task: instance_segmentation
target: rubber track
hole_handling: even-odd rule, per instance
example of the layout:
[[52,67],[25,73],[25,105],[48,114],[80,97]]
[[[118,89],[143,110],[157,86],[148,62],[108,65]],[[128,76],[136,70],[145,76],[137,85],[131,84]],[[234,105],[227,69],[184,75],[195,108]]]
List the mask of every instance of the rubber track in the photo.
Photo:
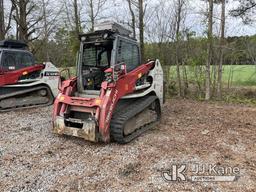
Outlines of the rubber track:
[[[131,141],[137,137],[150,128],[155,123],[153,122],[149,124],[145,125],[139,129],[138,129],[133,133],[129,135],[125,136],[123,133],[124,126],[127,121],[144,110],[148,107],[155,101],[158,99],[156,96],[148,96],[139,99],[130,103],[128,107],[122,109],[124,110],[120,110],[113,115],[110,126],[110,130],[111,138],[115,141],[121,144],[123,144],[127,143]],[[157,114],[159,118],[161,114]]]
[[36,107],[40,107],[47,106],[53,104],[54,100],[54,98],[51,91],[47,86],[42,86],[42,85],[37,87],[26,89],[23,91],[19,91],[15,93],[11,93],[3,96],[0,96],[1,99],[6,99],[17,96],[22,95],[28,93],[29,93],[43,89],[46,89],[48,93],[48,94],[50,97],[50,102],[43,104],[36,104],[25,106],[20,107],[4,108],[5,109],[1,108],[0,109],[0,113],[3,112],[14,111],[12,110],[27,109]]

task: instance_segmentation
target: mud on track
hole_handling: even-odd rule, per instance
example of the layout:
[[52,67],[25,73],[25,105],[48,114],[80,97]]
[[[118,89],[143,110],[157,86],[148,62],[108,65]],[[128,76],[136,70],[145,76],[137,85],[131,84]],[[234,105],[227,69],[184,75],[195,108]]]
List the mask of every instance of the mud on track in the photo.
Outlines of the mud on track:
[[[152,130],[127,145],[109,144],[94,144],[76,138],[66,137],[59,137],[51,133],[51,113],[52,107],[19,111],[0,114],[0,191],[132,191],[252,191],[256,191],[256,107],[199,102],[190,100],[170,100],[164,107],[162,121]],[[240,178],[235,182],[222,182],[218,183],[200,182],[179,182],[167,183],[161,176],[161,170],[170,168],[173,162],[190,164],[192,163],[226,165],[240,168]]]

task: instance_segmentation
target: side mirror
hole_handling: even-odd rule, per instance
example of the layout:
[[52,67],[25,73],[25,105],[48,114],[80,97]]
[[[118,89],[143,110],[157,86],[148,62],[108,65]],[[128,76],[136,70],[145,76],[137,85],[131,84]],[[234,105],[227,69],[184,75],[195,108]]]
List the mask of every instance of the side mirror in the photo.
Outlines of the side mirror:
[[122,62],[123,63],[120,63],[114,66],[114,72],[116,72],[120,74],[126,74],[127,70],[126,69],[126,64]]
[[70,79],[71,77],[69,68],[66,68],[60,71],[58,86],[59,91],[61,91],[62,86],[62,82],[66,80],[66,79]]
[[126,65],[123,61],[122,63],[120,63],[114,66],[114,70],[113,77],[116,82],[119,76],[127,73]]
[[126,74],[127,72],[127,67],[125,63],[121,64],[121,70],[122,74]]

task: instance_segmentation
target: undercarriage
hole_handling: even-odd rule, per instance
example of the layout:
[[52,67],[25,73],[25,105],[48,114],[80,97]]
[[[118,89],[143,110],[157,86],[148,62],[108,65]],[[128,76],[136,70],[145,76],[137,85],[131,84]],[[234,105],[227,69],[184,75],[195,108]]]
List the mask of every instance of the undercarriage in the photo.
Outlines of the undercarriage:
[[17,87],[13,86],[15,87],[10,86],[2,87],[0,91],[0,112],[7,111],[12,111],[10,110],[29,108],[43,106],[51,105],[54,101],[54,97],[49,87],[45,85],[36,85],[38,86],[28,87],[23,87],[21,86]]

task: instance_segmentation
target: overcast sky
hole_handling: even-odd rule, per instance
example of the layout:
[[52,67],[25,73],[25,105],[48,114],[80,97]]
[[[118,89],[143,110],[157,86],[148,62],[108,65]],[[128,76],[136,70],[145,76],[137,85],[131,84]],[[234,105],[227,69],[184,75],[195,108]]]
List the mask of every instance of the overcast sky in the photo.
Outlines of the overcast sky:
[[[205,16],[203,16],[202,12],[207,10],[207,3],[201,0],[188,0],[187,8],[188,8],[186,20],[186,25],[190,30],[195,31],[198,36],[206,35],[205,34],[206,27],[204,22],[205,20]],[[239,4],[237,0],[229,0],[229,3],[227,3],[226,8],[226,36],[232,36],[251,35],[255,35],[256,33],[256,20],[254,24],[246,25],[243,23],[241,18],[235,18],[231,16],[228,14],[230,10],[237,7]],[[116,17],[118,16],[122,19],[128,18],[127,17],[127,8],[126,4],[127,4],[126,0],[115,0],[116,4],[118,5],[114,12]],[[219,29],[220,15],[221,5],[213,5],[215,6],[214,13],[215,20],[214,29],[215,34],[219,34]],[[144,0],[149,4],[151,4],[147,7],[153,7],[161,0]],[[172,0],[168,0],[171,4]],[[125,12],[124,10],[126,10],[126,14]],[[172,11],[171,9],[170,12]]]
[[[226,35],[229,36],[251,35],[256,35],[256,23],[249,25],[244,25],[241,18],[234,18],[228,14],[227,13],[226,20]],[[205,26],[202,23],[203,18],[200,13],[202,10],[206,10],[207,6],[208,5],[200,0],[193,0],[195,1],[190,1],[190,7],[192,7],[192,9],[189,13],[188,17],[187,18],[187,24],[191,23],[191,27],[196,31],[200,33],[203,31]],[[226,8],[226,12],[229,13],[229,11],[238,6],[238,1],[232,0],[230,0],[228,4],[227,2]],[[220,12],[221,6],[216,6],[215,4],[215,11],[214,9],[215,15],[214,13],[215,18],[219,18],[220,18],[221,13]],[[220,28],[218,24],[219,20],[215,19],[215,32],[218,33],[219,30],[217,29],[216,28]]]

